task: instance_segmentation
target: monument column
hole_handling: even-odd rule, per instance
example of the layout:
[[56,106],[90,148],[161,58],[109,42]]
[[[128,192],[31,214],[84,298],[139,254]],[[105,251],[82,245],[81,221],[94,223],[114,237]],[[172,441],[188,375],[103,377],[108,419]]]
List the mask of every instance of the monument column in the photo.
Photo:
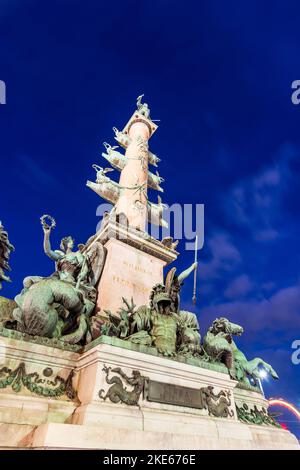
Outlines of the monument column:
[[157,167],[157,162],[161,160],[156,155],[149,151],[148,142],[158,127],[150,118],[150,110],[147,104],[141,102],[142,95],[137,100],[137,108],[121,132],[114,126],[115,139],[121,147],[125,148],[125,156],[109,144],[104,145],[107,152],[104,156],[114,168],[121,172],[119,182],[110,179],[107,175],[111,169],[94,165],[97,172],[96,182],[87,182],[88,187],[115,206],[94,239],[100,241],[106,249],[106,259],[97,289],[97,311],[106,320],[108,310],[118,315],[119,310],[123,305],[123,298],[134,302],[135,306],[148,305],[151,291],[155,284],[160,284],[164,283],[163,270],[164,266],[176,260],[178,254],[174,249],[151,237],[147,232],[147,221],[166,227],[167,223],[163,219],[163,206],[160,197],[157,204],[149,201],[147,196],[148,186],[157,191],[162,191],[160,184],[162,180],[158,174],[152,173],[149,169],[149,164]]
[[144,231],[146,227],[147,215],[147,191],[148,169],[148,142],[151,132],[151,128],[146,120],[140,117],[132,121],[128,130],[128,134],[130,141],[125,154],[127,162],[121,173],[119,183],[121,192],[120,197],[116,205],[116,214],[124,213],[128,220],[129,226],[139,230]]

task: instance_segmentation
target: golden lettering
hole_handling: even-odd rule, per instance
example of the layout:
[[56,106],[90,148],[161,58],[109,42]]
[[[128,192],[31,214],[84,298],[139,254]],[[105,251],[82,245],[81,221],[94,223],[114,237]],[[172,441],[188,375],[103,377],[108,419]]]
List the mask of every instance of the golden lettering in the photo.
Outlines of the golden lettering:
[[114,281],[120,284],[124,285],[128,287],[132,287],[141,292],[146,293],[144,294],[149,294],[150,289],[148,289],[142,286],[140,286],[130,281],[119,277],[120,276],[113,275],[112,277],[113,281]]
[[132,264],[134,263],[129,263],[128,261],[124,260],[123,263],[126,267],[134,271],[142,273],[147,275],[151,276],[154,274],[150,271],[148,271],[142,267],[143,266]]

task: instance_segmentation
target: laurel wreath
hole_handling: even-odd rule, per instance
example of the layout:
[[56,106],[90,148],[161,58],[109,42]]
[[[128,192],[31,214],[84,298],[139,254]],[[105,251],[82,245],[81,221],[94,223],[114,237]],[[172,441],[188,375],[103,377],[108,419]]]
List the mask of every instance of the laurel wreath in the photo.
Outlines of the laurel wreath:
[[[44,214],[40,219],[41,223],[43,227],[43,228],[48,229],[54,229],[56,227],[56,223],[55,219],[51,216],[47,214]],[[47,218],[49,223],[50,221],[50,225],[48,225],[47,220]]]

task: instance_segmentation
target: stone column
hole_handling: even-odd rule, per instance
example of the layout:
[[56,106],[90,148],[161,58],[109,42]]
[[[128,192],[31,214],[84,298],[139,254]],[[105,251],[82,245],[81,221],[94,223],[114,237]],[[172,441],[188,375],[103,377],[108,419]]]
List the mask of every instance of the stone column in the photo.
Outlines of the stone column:
[[128,133],[131,141],[126,150],[127,163],[121,174],[119,183],[121,187],[121,194],[116,206],[116,214],[122,213],[126,215],[130,226],[145,232],[147,219],[147,190],[148,168],[148,141],[151,133],[151,129],[147,121],[140,118],[133,121],[130,126]]

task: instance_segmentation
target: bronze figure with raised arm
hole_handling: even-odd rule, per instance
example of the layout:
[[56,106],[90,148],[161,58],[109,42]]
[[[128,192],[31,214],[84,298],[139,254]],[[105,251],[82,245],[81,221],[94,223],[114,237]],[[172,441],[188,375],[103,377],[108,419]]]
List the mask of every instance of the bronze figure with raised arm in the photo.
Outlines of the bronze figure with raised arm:
[[105,260],[105,250],[102,244],[96,241],[79,246],[78,251],[73,251],[74,241],[72,237],[65,237],[61,240],[60,249],[52,250],[50,242],[50,234],[55,225],[55,220],[47,215],[41,218],[44,235],[43,247],[47,256],[55,262],[56,268],[54,273],[48,277],[34,276],[27,276],[23,282],[24,287],[20,294],[16,296],[15,300],[18,306],[12,313],[18,330],[27,334],[59,339],[70,344],[77,344],[83,341],[91,341],[89,318],[93,312],[96,300],[96,285],[99,279]]

